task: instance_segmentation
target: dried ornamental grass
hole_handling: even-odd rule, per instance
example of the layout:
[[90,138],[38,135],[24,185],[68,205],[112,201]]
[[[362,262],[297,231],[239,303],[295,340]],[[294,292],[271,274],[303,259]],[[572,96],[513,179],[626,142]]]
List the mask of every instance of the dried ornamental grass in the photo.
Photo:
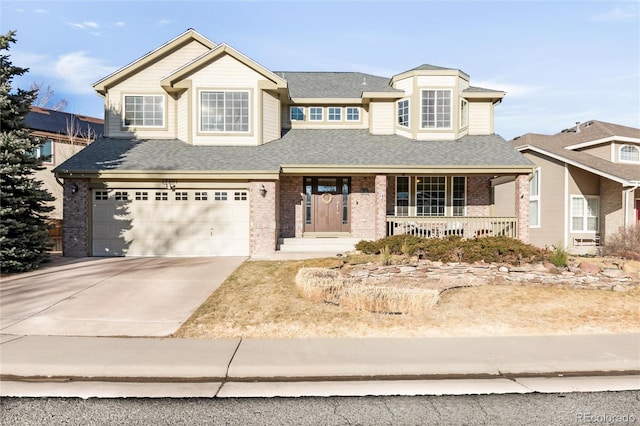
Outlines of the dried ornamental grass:
[[332,303],[353,310],[374,312],[378,313],[409,314],[415,315],[424,313],[438,302],[439,290],[428,289],[365,285],[346,278],[337,271],[320,268],[301,268],[296,275],[296,285],[311,301]]

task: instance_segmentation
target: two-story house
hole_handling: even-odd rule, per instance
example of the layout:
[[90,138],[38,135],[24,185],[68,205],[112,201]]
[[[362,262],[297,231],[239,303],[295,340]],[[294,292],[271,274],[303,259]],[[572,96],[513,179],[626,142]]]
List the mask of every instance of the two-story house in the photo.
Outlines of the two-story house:
[[[426,237],[504,235],[528,241],[529,177],[534,165],[493,131],[493,112],[506,93],[472,86],[468,75],[461,70],[423,65],[389,78],[354,72],[294,72],[269,70],[226,44],[216,44],[191,29],[93,84],[105,103],[105,135],[56,169],[54,173],[65,181],[65,256],[171,255],[250,255],[270,253],[293,239],[327,238],[350,242],[409,232]],[[493,182],[502,176],[514,180],[514,214],[506,218],[494,215]]]
[[[599,245],[606,245],[607,236],[617,231],[621,227],[640,226],[640,134],[640,129],[594,120],[590,120],[552,135],[545,135],[528,133],[509,142],[536,165],[530,184],[530,241],[537,246],[561,246],[575,253],[596,252]],[[513,184],[501,183],[495,191],[500,213],[507,215],[512,214]]]
[[52,205],[54,209],[47,215],[52,226],[51,233],[54,251],[62,251],[63,197],[62,182],[57,181],[52,173],[53,169],[74,155],[94,140],[102,136],[103,130],[103,120],[96,118],[38,107],[31,107],[25,118],[25,126],[29,129],[30,135],[40,141],[41,145],[33,154],[42,160],[43,169],[35,172],[33,177],[42,182],[42,187],[52,194],[54,198]]

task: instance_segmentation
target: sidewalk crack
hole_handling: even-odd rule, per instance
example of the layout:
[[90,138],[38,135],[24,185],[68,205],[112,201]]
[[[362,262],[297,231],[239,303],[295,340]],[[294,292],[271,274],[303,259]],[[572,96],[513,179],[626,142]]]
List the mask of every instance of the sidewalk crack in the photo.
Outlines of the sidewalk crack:
[[229,361],[225,372],[225,376],[223,379],[221,384],[216,393],[213,397],[217,397],[224,386],[228,381],[229,375],[229,370],[232,363],[238,351],[243,340],[243,338],[240,338],[236,347]]

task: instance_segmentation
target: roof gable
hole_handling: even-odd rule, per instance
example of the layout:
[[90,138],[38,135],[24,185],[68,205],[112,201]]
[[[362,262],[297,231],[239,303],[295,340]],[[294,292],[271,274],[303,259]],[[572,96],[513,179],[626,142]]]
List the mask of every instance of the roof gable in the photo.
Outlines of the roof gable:
[[185,45],[194,41],[198,42],[209,49],[214,49],[216,44],[192,29],[188,30],[157,48],[105,77],[93,84],[94,89],[101,94],[105,94],[108,88],[117,82],[127,78],[129,76],[147,67],[152,63],[171,52],[176,50]]
[[180,82],[196,71],[210,64],[224,55],[228,55],[260,74],[275,84],[274,89],[286,87],[286,81],[281,77],[239,52],[228,45],[223,43],[213,49],[181,67],[162,79],[161,84],[166,90],[171,90],[176,88],[180,88]]

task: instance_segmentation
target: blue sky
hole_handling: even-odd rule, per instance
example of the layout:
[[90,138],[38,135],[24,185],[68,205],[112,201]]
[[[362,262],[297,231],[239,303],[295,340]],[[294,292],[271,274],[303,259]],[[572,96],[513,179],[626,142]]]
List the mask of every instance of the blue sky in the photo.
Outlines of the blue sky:
[[30,68],[30,73],[14,82],[14,87],[28,88],[32,82],[41,82],[52,87],[58,97],[68,100],[67,111],[92,116],[102,116],[103,101],[91,88],[92,83],[145,54],[191,27],[216,43],[225,42],[269,69],[280,71],[357,71],[390,77],[424,63],[460,69],[470,75],[472,85],[503,90],[508,94],[495,113],[495,131],[507,139],[529,132],[555,133],[580,121],[596,119],[640,128],[640,5],[639,1],[373,1],[141,1],[57,1],[3,0],[0,6],[0,28],[3,33],[16,29],[18,42],[9,50],[14,65]]

